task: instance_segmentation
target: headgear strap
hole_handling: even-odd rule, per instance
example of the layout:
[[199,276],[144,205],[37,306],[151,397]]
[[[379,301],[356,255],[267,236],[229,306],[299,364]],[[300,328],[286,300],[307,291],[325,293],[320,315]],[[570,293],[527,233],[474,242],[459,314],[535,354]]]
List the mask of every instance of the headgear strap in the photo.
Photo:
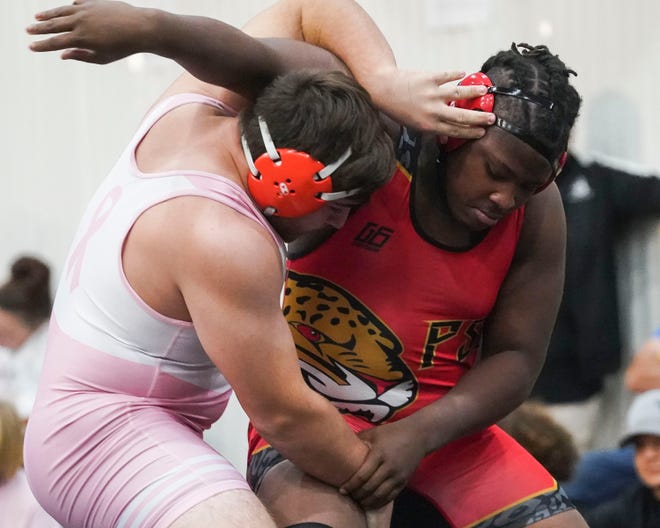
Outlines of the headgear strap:
[[[512,134],[527,144],[546,158],[553,170],[556,171],[558,161],[553,155],[554,153],[534,136],[523,129],[496,115],[496,120],[494,125]],[[555,106],[555,102],[548,98],[540,95],[525,93],[519,88],[504,88],[493,86],[487,88],[487,93],[513,97],[535,104],[552,112]]]

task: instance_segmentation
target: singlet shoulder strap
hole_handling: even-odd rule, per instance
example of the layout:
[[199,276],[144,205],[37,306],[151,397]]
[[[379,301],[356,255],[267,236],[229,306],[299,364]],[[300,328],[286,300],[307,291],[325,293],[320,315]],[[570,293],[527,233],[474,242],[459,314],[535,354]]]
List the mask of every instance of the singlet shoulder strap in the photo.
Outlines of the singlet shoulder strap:
[[183,105],[195,103],[200,104],[205,104],[216,108],[230,117],[237,116],[237,111],[218,100],[211,97],[195,93],[179,93],[164,99],[156,103],[147,113],[139,127],[131,143],[132,147],[138,144],[159,119],[169,112]]

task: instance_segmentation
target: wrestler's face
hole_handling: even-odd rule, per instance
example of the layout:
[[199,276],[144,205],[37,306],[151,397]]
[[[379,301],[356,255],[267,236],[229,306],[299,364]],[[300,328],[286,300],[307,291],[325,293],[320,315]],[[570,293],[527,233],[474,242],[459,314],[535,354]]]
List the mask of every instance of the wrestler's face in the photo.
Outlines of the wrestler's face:
[[652,489],[656,497],[660,497],[660,436],[652,435],[640,435],[635,440],[635,452],[634,459],[636,468],[640,478],[646,486]]
[[356,205],[355,200],[347,199],[328,202],[318,210],[307,215],[297,218],[287,218],[271,217],[269,220],[285,242],[289,242],[294,240],[304,234],[329,226],[339,229],[344,225],[352,208]]
[[450,214],[459,222],[472,231],[480,231],[492,227],[501,219],[528,201],[537,189],[545,183],[551,175],[551,168],[547,160],[527,144],[504,130],[494,127],[490,127],[483,138],[469,143],[447,156],[446,196]]

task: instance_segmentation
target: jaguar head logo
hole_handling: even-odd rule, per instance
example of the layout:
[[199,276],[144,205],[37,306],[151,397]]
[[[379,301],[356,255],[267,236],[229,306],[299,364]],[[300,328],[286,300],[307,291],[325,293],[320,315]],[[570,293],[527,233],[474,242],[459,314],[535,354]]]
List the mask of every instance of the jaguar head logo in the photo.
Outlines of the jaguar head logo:
[[342,411],[361,416],[375,423],[381,422],[414,400],[417,392],[417,383],[412,374],[400,357],[402,346],[396,335],[362,303],[352,295],[335,284],[318,277],[289,271],[284,303],[284,312],[292,331],[304,377],[309,385],[327,398]]

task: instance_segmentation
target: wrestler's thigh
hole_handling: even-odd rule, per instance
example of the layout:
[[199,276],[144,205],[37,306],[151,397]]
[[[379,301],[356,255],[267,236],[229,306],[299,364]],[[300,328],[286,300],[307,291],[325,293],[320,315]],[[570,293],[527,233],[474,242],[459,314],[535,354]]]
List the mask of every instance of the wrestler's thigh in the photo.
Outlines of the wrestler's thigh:
[[297,523],[308,522],[324,523],[334,528],[366,528],[365,515],[363,510],[351,499],[340,494],[338,490],[304,474],[289,461],[285,460],[269,470],[264,477],[257,494],[275,520],[278,527],[283,528]]
[[558,514],[552,517],[527,525],[527,528],[589,528],[586,522],[577,510],[570,510]]
[[229,490],[215,495],[205,500],[193,507],[174,521],[169,528],[230,528],[276,528],[276,525],[260,501],[250,490]]

